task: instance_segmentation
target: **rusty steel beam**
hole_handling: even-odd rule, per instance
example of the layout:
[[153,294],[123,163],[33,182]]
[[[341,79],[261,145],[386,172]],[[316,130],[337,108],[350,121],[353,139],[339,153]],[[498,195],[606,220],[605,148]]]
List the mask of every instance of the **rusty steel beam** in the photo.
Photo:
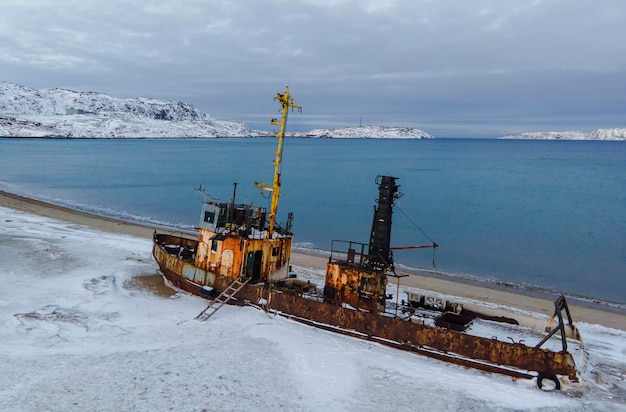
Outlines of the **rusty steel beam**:
[[384,339],[374,336],[370,336],[353,331],[314,322],[304,318],[299,318],[287,313],[280,312],[276,312],[277,315],[335,333],[339,333],[348,336],[367,340],[397,349],[407,351],[414,352],[429,357],[446,362],[491,373],[495,373],[518,378],[531,379],[535,378],[535,375],[504,367],[479,362],[471,359],[463,358],[432,350],[407,344],[403,344]]
[[367,339],[386,340],[418,349],[423,349],[420,353],[433,357],[429,351],[433,350],[445,354],[453,354],[467,359],[542,373],[546,372],[568,376],[573,383],[579,380],[572,355],[567,352],[554,352],[544,349],[530,347],[520,343],[515,343],[475,336],[460,332],[413,323],[381,315],[341,307],[318,301],[246,286],[237,296],[255,302],[262,298],[270,302],[271,308],[317,324],[325,324],[330,326],[353,331]]

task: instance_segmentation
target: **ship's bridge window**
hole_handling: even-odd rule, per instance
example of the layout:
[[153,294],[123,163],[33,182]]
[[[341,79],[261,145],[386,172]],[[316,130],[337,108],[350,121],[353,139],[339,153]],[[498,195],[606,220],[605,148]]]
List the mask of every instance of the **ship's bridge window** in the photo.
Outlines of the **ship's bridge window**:
[[205,211],[204,217],[204,221],[208,223],[214,223],[215,217],[215,212],[211,211]]
[[211,251],[213,252],[217,252],[218,246],[218,242],[217,240],[213,240],[211,244]]
[[280,248],[278,247],[274,247],[272,250],[272,256],[278,256],[280,251]]

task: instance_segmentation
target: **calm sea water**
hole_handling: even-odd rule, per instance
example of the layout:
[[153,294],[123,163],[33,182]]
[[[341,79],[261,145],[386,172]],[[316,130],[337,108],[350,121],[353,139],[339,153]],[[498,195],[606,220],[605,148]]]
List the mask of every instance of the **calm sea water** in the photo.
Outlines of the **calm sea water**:
[[[333,239],[368,242],[377,190],[376,175],[397,176],[403,196],[397,203],[392,234],[393,246],[428,244],[431,239],[441,245],[435,254],[429,249],[395,252],[396,262],[412,267],[431,268],[434,259],[437,270],[544,288],[626,304],[626,145],[622,142],[522,141],[479,139],[397,140],[358,139],[288,139],[285,143],[279,220],[284,220],[288,211],[294,212],[295,241],[300,247],[328,250]],[[190,228],[198,223],[201,196],[196,189],[201,185],[213,196],[229,201],[233,182],[237,182],[237,200],[268,206],[268,202],[253,186],[253,181],[272,182],[275,138],[248,139],[134,140],[70,140],[0,139],[0,189],[88,211],[143,222],[151,222]]]

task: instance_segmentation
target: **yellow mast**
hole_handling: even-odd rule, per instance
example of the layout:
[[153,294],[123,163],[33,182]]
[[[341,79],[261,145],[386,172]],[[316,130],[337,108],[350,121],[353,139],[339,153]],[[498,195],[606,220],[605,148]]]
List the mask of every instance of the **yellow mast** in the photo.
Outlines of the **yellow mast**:
[[280,126],[280,131],[274,135],[278,138],[278,147],[275,153],[276,155],[275,160],[273,163],[275,167],[273,181],[273,185],[270,189],[266,184],[255,182],[255,187],[272,192],[270,212],[269,233],[269,238],[273,237],[276,216],[280,194],[280,189],[281,183],[280,179],[281,175],[280,171],[282,159],[282,150],[289,108],[295,108],[300,111],[303,109],[290,97],[289,88],[287,85],[285,94],[277,93],[274,99],[279,101],[282,107],[279,111],[282,115],[280,121],[274,118],[270,119],[270,124]]

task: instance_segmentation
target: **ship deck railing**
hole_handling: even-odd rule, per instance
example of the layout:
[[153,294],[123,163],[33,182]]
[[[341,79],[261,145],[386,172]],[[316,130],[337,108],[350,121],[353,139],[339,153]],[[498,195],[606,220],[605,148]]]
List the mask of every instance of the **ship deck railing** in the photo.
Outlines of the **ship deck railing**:
[[365,265],[369,258],[369,256],[366,250],[370,245],[358,242],[343,240],[333,240],[331,243],[331,253],[329,259],[329,263],[337,263],[354,265],[356,267],[360,267]]
[[162,247],[169,255],[176,256],[182,260],[193,262],[195,259],[197,244],[197,240],[185,235],[182,231],[179,236],[170,232],[169,234],[163,233],[158,233],[155,231],[153,235],[154,242]]

